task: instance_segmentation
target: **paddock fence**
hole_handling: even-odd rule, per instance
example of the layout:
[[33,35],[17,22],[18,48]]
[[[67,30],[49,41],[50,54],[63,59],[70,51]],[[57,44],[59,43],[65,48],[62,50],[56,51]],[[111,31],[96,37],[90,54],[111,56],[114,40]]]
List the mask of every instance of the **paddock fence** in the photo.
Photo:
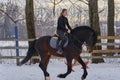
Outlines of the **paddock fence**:
[[[119,55],[120,52],[120,42],[108,43],[109,42],[104,43],[106,42],[99,42],[101,43],[97,43],[96,46],[119,46],[118,48],[108,49],[107,48],[102,50],[103,49],[97,50],[92,50],[94,51],[90,54],[97,54],[95,53],[100,54],[106,53],[104,54],[118,53]],[[26,56],[19,56],[20,53],[18,53],[19,49],[21,50],[22,49],[28,49],[28,45],[27,47],[16,45],[18,46],[14,45],[16,46],[3,46],[5,47],[0,46],[0,49],[5,49],[3,50],[12,49],[16,50],[16,56],[0,56],[0,59],[16,59],[18,64],[19,60],[20,59],[21,59],[25,57]],[[115,40],[113,41],[118,40],[119,41],[120,40],[120,36],[98,36],[98,39],[101,40]],[[86,58],[90,59],[95,58],[120,58],[120,56],[94,56],[90,55],[92,56],[84,56],[81,58]],[[13,41],[17,42],[22,41],[32,41],[35,39],[17,39],[13,38],[11,39],[0,39],[0,41]],[[39,56],[34,56],[30,59],[40,59]],[[82,51],[82,54],[88,53],[88,51]],[[59,60],[60,57],[51,56],[53,57],[51,58],[58,58]]]

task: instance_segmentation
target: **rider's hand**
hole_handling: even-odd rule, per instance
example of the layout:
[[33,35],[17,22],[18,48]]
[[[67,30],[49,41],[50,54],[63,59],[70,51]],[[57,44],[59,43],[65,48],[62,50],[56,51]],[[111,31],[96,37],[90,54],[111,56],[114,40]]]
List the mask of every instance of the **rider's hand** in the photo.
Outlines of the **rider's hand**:
[[71,33],[71,30],[66,31],[69,33]]

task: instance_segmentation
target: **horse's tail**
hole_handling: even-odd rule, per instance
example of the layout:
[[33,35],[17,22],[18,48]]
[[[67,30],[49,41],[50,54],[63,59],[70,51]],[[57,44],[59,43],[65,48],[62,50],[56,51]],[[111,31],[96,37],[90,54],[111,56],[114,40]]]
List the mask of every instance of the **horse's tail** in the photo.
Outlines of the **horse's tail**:
[[30,60],[30,59],[36,51],[35,46],[35,44],[36,40],[32,41],[28,49],[27,55],[21,62],[20,61],[18,65],[20,66],[24,64],[29,60]]

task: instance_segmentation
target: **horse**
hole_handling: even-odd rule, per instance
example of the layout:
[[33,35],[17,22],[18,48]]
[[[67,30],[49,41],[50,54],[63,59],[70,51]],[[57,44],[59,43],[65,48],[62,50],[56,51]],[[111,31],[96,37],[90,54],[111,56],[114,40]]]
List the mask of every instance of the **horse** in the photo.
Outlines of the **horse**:
[[85,42],[87,47],[87,48],[89,52],[92,52],[95,45],[97,41],[97,35],[95,31],[91,28],[88,26],[81,26],[74,28],[71,32],[71,33],[67,35],[69,39],[69,43],[68,44],[63,50],[64,52],[62,54],[58,54],[56,51],[58,50],[52,48],[50,45],[50,38],[51,40],[52,36],[43,36],[38,39],[35,40],[31,42],[31,43],[28,49],[27,56],[19,63],[19,67],[20,66],[24,64],[33,56],[35,52],[39,53],[41,59],[39,65],[39,66],[42,70],[44,74],[45,80],[50,80],[50,76],[48,72],[47,71],[47,66],[49,62],[51,55],[53,55],[59,57],[65,57],[65,58],[67,62],[67,72],[63,74],[59,74],[57,77],[61,78],[65,78],[71,73],[72,69],[72,60],[75,59],[82,65],[84,72],[81,78],[82,80],[86,79],[86,78],[88,74],[87,69],[86,71],[86,66],[81,57],[80,54],[82,51],[82,46]]

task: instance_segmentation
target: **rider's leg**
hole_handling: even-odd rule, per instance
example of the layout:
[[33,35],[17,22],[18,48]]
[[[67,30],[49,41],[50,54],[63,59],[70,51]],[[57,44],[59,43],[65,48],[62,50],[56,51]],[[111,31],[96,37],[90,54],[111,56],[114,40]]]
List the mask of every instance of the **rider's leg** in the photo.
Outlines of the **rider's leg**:
[[59,34],[60,40],[59,38],[58,42],[57,46],[58,44],[58,49],[57,53],[58,53],[62,54],[63,52],[64,40],[64,32],[59,30],[57,32],[58,36]]

